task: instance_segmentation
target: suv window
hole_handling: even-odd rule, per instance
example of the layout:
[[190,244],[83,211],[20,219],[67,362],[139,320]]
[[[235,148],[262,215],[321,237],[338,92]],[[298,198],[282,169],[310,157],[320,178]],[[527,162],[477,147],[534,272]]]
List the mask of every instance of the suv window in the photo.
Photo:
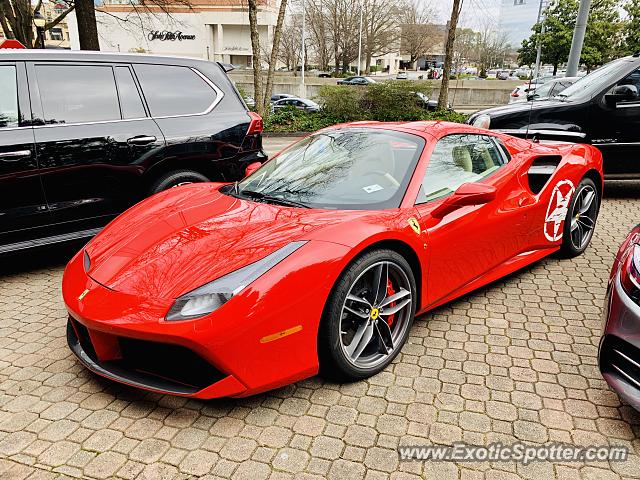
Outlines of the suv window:
[[640,69],[637,69],[631,73],[617,83],[616,86],[624,85],[628,85],[632,86],[636,88],[636,94],[635,98],[630,98],[617,103],[620,104],[630,104],[637,105],[640,101]]
[[146,117],[146,113],[142,101],[131,72],[128,67],[116,67],[115,72],[118,88],[123,119],[133,119]]
[[158,117],[163,116],[192,115],[206,113],[211,107],[216,99],[216,92],[207,82],[190,68],[177,66],[136,64],[134,68],[139,80],[152,116]]
[[42,104],[45,124],[64,123],[81,123],[116,120],[121,119],[120,109],[112,67],[99,65],[36,65],[35,69]]
[[19,125],[18,97],[16,73],[15,67],[10,65],[0,66],[0,92],[3,92],[0,96],[0,128],[15,127]]
[[452,193],[463,183],[477,182],[487,177],[504,165],[505,160],[493,138],[485,135],[469,134],[455,134],[441,138],[434,148],[423,181],[421,191],[416,203],[424,203]]

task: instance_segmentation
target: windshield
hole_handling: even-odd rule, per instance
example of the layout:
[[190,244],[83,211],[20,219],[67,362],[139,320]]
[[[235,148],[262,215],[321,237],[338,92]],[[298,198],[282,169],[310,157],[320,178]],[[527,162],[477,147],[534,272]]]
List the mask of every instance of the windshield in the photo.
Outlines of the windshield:
[[579,80],[556,96],[556,98],[563,99],[569,99],[581,97],[590,97],[598,93],[616,81],[620,75],[620,65],[629,59],[623,58],[611,62],[597,69]]
[[425,143],[421,137],[401,132],[371,128],[354,129],[350,128],[319,132],[300,141],[274,158],[237,185],[236,195],[268,202],[279,203],[316,208],[373,210],[399,207]]

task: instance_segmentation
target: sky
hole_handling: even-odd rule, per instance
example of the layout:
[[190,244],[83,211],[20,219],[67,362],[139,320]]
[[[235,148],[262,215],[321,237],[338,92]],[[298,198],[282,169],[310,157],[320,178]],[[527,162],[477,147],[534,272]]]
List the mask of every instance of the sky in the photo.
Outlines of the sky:
[[[463,0],[463,4],[461,16],[459,22],[460,26],[483,30],[485,26],[490,26],[497,27],[499,18],[500,8],[500,0]],[[432,6],[436,11],[439,22],[444,23],[449,19],[453,3],[453,0],[421,0],[424,4]]]

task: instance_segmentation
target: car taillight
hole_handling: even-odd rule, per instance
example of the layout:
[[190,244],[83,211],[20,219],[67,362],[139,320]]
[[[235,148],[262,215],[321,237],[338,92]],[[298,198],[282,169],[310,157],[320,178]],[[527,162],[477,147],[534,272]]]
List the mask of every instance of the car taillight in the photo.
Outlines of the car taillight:
[[640,244],[635,244],[629,248],[626,254],[626,258],[623,259],[620,274],[620,278],[621,284],[626,293],[631,297],[634,302],[640,304]]
[[510,97],[518,97],[519,95],[517,88],[516,90],[512,91],[510,95],[512,96]]
[[247,134],[247,135],[262,134],[264,126],[262,117],[258,114],[250,111],[249,113],[251,120]]

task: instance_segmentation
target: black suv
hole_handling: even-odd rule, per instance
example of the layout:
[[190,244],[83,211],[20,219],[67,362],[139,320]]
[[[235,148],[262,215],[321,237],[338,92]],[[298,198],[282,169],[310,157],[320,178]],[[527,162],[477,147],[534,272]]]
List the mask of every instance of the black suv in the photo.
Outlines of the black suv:
[[113,217],[148,195],[185,183],[205,181],[233,181],[242,178],[247,164],[267,159],[262,150],[262,119],[248,110],[221,64],[197,60],[139,55],[75,52],[15,51],[0,52],[0,253],[92,236]]
[[607,179],[640,178],[640,55],[636,55],[615,60],[585,76],[550,100],[497,107],[474,113],[467,122],[481,127],[499,130],[515,135],[532,137],[537,136],[542,139],[561,140],[590,143],[599,148],[603,154],[605,175]]

